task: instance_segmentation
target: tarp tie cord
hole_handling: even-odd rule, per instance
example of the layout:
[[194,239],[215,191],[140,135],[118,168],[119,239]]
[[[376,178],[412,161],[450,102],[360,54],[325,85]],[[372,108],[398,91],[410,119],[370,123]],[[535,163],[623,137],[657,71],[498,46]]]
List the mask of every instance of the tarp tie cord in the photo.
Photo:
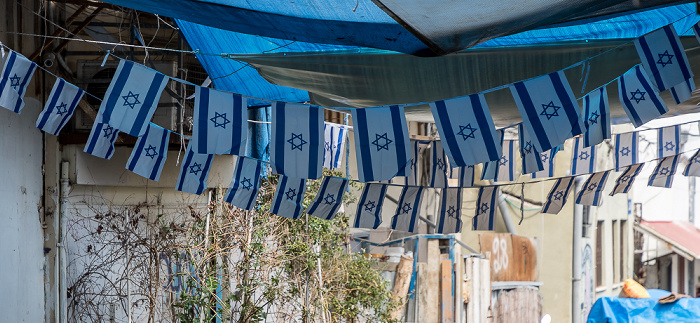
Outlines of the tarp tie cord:
[[524,198],[525,183],[522,183],[521,186],[521,208],[520,206],[521,214],[521,218],[518,224],[520,226],[524,219],[524,206],[525,196]]

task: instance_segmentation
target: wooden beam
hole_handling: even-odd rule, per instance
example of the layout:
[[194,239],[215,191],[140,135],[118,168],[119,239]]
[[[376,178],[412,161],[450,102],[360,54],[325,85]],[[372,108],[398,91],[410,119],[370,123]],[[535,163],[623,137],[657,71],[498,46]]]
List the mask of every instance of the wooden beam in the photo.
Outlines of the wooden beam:
[[404,314],[407,301],[407,295],[410,287],[411,275],[413,271],[413,258],[403,254],[396,270],[396,276],[394,286],[392,293],[392,298],[400,304],[391,314],[391,318],[400,321]]
[[[64,30],[59,28],[52,33],[51,37],[46,40],[42,46],[29,56],[28,60],[33,61],[46,49],[54,42],[55,38],[52,38],[58,36],[64,32]],[[66,26],[71,24],[85,10],[86,10],[89,5],[85,4],[80,7],[66,20],[65,24]]]
[[[71,32],[71,36],[77,35],[79,33],[86,27],[87,27],[92,20],[98,15],[103,8],[104,7],[97,7],[84,21],[73,30]],[[65,40],[55,48],[54,52],[58,53],[66,47],[70,40]]]
[[441,277],[440,281],[441,299],[441,323],[455,323],[454,310],[454,292],[452,286],[453,271],[452,270],[452,260],[448,259],[441,259]]

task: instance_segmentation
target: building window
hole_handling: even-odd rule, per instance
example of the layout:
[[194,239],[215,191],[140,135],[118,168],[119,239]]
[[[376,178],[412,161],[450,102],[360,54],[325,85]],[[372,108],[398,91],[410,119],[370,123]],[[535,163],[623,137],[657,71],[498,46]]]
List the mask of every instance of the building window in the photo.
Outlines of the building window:
[[595,263],[596,270],[595,274],[596,282],[596,287],[603,286],[603,265],[602,261],[603,257],[602,258],[603,248],[603,237],[604,221],[597,221],[596,232]]

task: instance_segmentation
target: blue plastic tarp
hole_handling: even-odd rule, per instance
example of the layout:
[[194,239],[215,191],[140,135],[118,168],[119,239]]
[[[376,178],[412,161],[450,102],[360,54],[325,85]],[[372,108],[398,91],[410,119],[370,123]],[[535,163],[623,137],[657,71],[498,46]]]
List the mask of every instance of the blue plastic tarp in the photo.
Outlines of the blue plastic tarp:
[[645,323],[668,322],[700,322],[700,299],[696,298],[682,298],[673,303],[662,304],[658,303],[658,299],[669,294],[669,292],[658,290],[649,290],[651,298],[645,299],[639,299],[612,297],[600,297],[593,306],[589,314],[587,323],[619,323],[626,322]]

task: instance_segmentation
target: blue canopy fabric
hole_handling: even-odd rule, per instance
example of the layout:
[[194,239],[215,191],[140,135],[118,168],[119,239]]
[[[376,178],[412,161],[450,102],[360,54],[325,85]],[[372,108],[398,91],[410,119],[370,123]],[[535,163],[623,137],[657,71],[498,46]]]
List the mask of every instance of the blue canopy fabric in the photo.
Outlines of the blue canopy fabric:
[[696,322],[700,321],[700,299],[696,298],[682,298],[672,303],[664,304],[658,303],[658,299],[669,294],[669,292],[658,290],[649,290],[651,298],[643,299],[639,299],[612,297],[601,297],[596,301],[588,315],[587,323],[610,323],[633,322],[643,323],[662,322]]

